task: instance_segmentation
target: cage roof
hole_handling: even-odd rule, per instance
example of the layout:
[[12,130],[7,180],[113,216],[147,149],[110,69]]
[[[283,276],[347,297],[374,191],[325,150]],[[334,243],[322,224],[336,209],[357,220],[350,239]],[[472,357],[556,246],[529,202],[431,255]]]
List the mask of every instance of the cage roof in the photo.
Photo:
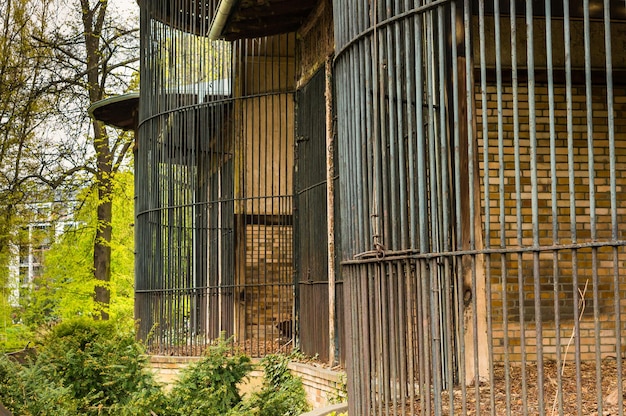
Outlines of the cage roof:
[[88,108],[88,113],[97,120],[99,120],[109,125],[125,130],[134,130],[137,126],[138,119],[139,93],[135,92],[111,97],[94,103]]
[[318,0],[220,0],[218,7],[212,20],[209,37],[215,39],[219,38],[229,40],[267,36],[291,32],[299,28],[317,4]]

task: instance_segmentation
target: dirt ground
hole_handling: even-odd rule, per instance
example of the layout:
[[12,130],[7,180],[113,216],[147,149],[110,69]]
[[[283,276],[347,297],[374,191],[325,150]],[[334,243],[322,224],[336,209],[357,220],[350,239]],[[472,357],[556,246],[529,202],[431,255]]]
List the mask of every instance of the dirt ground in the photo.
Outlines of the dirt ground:
[[[607,416],[619,414],[617,363],[615,358],[606,358],[601,363],[601,371],[597,372],[595,363],[580,363],[580,383],[577,382],[576,364],[572,362],[566,363],[559,381],[559,369],[554,361],[544,363],[543,402],[546,416],[559,415]],[[506,373],[503,365],[497,365],[494,369],[494,383],[482,383],[476,390],[476,386],[467,387],[465,391],[466,402],[463,403],[463,390],[457,386],[453,391],[453,407],[451,412],[450,394],[446,391],[442,393],[443,415],[466,415],[540,415],[538,396],[540,387],[537,378],[537,368],[535,364],[526,364],[525,384],[521,366],[517,365],[510,367],[508,389],[506,381]],[[420,415],[428,412],[422,413],[421,403],[417,401],[401,409],[390,410],[389,415]],[[602,406],[599,410],[598,401],[597,374],[601,374],[601,398]],[[626,393],[626,362],[622,366],[624,386],[623,393]],[[626,404],[622,396],[622,414],[626,414]],[[435,414],[431,403],[430,414]],[[387,409],[380,409],[384,415]],[[527,385],[525,392],[522,386]]]

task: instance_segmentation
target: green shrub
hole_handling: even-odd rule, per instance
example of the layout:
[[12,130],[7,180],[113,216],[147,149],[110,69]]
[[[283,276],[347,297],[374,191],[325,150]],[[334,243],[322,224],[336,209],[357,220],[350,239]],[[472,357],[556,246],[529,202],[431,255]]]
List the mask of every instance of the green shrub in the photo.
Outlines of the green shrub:
[[310,410],[310,406],[306,399],[306,394],[303,387],[301,379],[292,375],[288,368],[288,357],[283,355],[268,355],[261,361],[264,369],[264,377],[263,386],[261,391],[253,394],[251,398],[240,405],[232,414],[267,416],[295,416]]
[[204,358],[200,361],[189,366],[183,371],[179,380],[172,390],[169,399],[169,414],[185,416],[219,416],[224,415],[242,401],[237,386],[240,382],[244,380],[252,369],[251,358],[241,354],[231,354],[229,341],[221,337],[213,346],[209,347]]
[[35,364],[28,366],[23,366],[9,359],[3,355],[0,359],[0,398],[5,406],[13,411],[14,415],[46,415],[73,416],[78,414],[77,403],[72,399],[68,388],[59,383],[58,380],[52,380],[48,378],[40,365]]
[[39,349],[35,367],[40,368],[43,378],[57,381],[59,385],[67,386],[70,399],[78,404],[78,414],[89,415],[99,415],[120,414],[123,407],[129,405],[134,407],[143,406],[142,413],[149,414],[150,410],[160,410],[163,405],[163,394],[160,387],[146,368],[147,359],[141,346],[135,339],[132,333],[119,328],[113,321],[97,321],[87,318],[81,318],[64,322],[56,326],[44,339],[43,345]]
[[37,349],[37,355],[23,366],[5,357],[0,357],[0,400],[17,416],[51,415],[60,416],[80,415],[117,416],[155,415],[164,416],[288,416],[297,415],[309,409],[301,380],[291,375],[287,367],[288,357],[280,355],[271,355],[262,360],[265,375],[262,390],[242,400],[237,386],[248,376],[253,367],[249,357],[231,352],[230,341],[222,338],[209,348],[203,359],[185,369],[170,394],[166,395],[147,369],[147,360],[141,345],[136,342],[132,332],[109,321],[96,321],[86,318],[63,322],[48,332]]

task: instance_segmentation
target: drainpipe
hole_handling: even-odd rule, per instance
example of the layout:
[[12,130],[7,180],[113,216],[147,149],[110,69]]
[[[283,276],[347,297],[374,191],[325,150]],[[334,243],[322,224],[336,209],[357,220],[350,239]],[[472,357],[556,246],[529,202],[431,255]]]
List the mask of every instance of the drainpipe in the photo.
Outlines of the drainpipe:
[[218,7],[211,24],[208,36],[209,40],[218,40],[224,28],[237,0],[221,0]]
[[335,238],[334,201],[334,178],[335,174],[334,161],[334,127],[333,120],[332,81],[332,56],[328,56],[325,65],[325,106],[326,128],[326,152],[327,180],[327,224],[328,246],[328,291],[329,313],[329,361],[331,365],[335,365],[337,361],[337,353],[335,303],[336,303],[335,288]]

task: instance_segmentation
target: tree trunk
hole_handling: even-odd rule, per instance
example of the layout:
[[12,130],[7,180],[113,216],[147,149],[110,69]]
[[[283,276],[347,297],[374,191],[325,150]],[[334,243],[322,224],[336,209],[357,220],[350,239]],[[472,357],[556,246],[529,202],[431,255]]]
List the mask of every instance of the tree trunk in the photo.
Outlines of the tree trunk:
[[[112,152],[106,132],[102,123],[94,119],[93,124],[94,135],[93,142],[96,158],[96,184],[98,192],[97,225],[94,242],[93,261],[93,271],[96,282],[94,296],[96,307],[100,312],[100,318],[104,320],[109,318],[111,268],[112,202],[113,160]],[[100,73],[99,47],[108,1],[103,0],[92,6],[88,0],[79,0],[82,6],[87,68],[87,82],[89,89],[89,99],[92,104],[103,98],[102,77],[106,75]]]
[[94,276],[97,281],[95,288],[94,298],[96,302],[96,306],[100,313],[100,318],[106,321],[109,317],[110,291],[111,267],[111,239],[112,229],[111,225],[112,215],[112,205],[110,191],[106,193],[100,190],[99,193],[100,202],[97,209],[97,220],[98,225],[95,236],[93,261],[94,269]]
[[93,270],[96,281],[94,296],[96,307],[100,312],[100,318],[104,320],[109,319],[111,267],[112,207],[112,182],[113,178],[112,159],[105,130],[100,122],[94,120],[94,147],[96,152],[97,162],[96,183],[98,192],[97,225],[94,242],[93,263]]

